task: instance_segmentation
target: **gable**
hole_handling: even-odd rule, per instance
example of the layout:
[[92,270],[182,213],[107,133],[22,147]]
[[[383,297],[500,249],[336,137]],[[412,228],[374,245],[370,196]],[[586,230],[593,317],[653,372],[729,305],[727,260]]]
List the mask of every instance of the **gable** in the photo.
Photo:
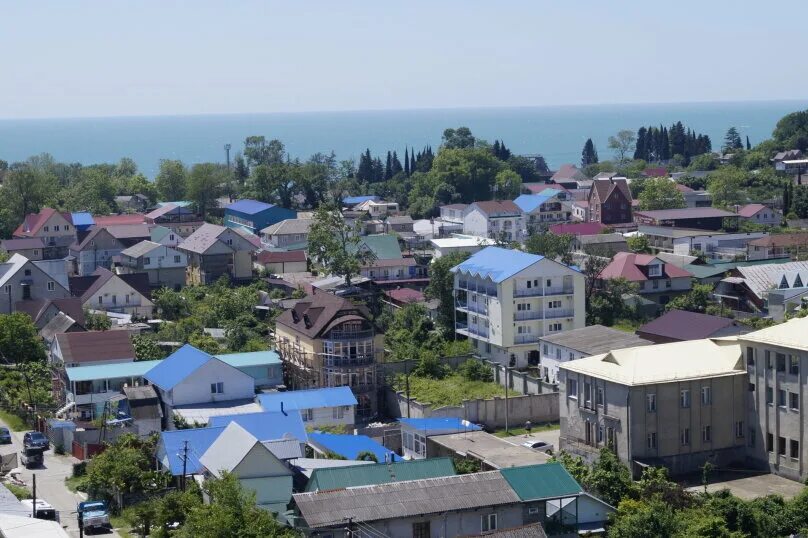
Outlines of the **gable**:
[[[226,384],[232,381],[240,381],[254,386],[255,380],[249,375],[217,358],[213,357],[189,373],[176,384],[194,386],[197,382],[196,377],[221,381]],[[203,391],[207,394],[209,386],[205,386]],[[230,388],[225,386],[226,391]]]
[[149,305],[153,304],[149,298],[145,296],[122,279],[116,275],[106,282],[91,295],[85,298],[85,303],[91,302],[100,295],[105,296],[115,294],[119,296],[119,306],[125,306],[124,296],[127,294],[136,296],[140,298],[141,304],[145,305]]
[[[53,225],[54,226],[58,225],[60,227],[59,232],[65,231],[63,226],[72,224],[59,212],[54,212],[43,224],[39,231],[43,233],[53,233],[54,231]],[[44,226],[49,226],[49,232],[44,232]],[[68,230],[72,230],[72,225]]]
[[[233,230],[229,228],[219,235],[219,242],[231,248],[236,251],[249,250],[254,250],[254,246],[244,237]],[[232,245],[228,245],[228,241],[232,241]],[[210,250],[205,252],[210,253]]]
[[276,476],[291,476],[292,472],[267,448],[261,442],[256,442],[241,461],[236,465],[232,472],[240,478],[254,478]]

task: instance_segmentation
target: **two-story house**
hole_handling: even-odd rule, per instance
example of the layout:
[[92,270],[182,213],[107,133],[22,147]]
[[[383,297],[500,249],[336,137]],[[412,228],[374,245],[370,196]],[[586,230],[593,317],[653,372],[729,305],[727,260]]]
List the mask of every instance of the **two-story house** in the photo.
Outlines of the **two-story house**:
[[145,273],[134,273],[117,275],[106,269],[99,267],[92,275],[81,277],[71,277],[69,281],[71,294],[80,298],[83,308],[90,310],[98,310],[117,313],[129,314],[134,316],[149,317],[153,314],[154,304],[151,299],[151,290],[148,277]]
[[589,209],[589,220],[607,225],[623,224],[632,223],[632,196],[626,179],[611,179],[597,180],[593,181],[588,197]]
[[378,259],[360,268],[360,274],[382,287],[394,287],[404,285],[422,288],[429,284],[429,279],[427,273],[427,267],[418,264],[416,259],[412,258],[401,258],[399,259]]
[[765,205],[754,203],[738,207],[736,211],[742,221],[768,226],[780,226],[783,218],[782,213]]
[[143,241],[120,252],[118,260],[117,274],[145,273],[148,277],[149,283],[154,288],[164,287],[178,289],[184,285],[188,259],[185,253],[170,247],[151,241]]
[[348,299],[321,292],[301,299],[293,308],[282,313],[276,320],[275,342],[285,367],[288,386],[293,389],[302,389],[349,386],[358,400],[356,414],[358,419],[365,420],[378,414],[378,378],[376,364],[382,360],[384,349],[384,335],[373,325],[366,307],[352,304]]
[[148,227],[142,223],[135,225],[119,225],[104,227],[94,227],[78,241],[70,246],[69,253],[74,260],[74,271],[77,276],[84,276],[91,275],[99,267],[112,269],[113,259],[125,249],[132,246],[141,241],[149,239],[150,235]]
[[253,200],[243,199],[232,203],[225,208],[224,217],[224,226],[230,228],[242,228],[255,235],[259,235],[263,229],[283,220],[296,218],[296,211],[273,204],[269,204]]
[[381,200],[375,200],[371,199],[363,202],[354,207],[355,210],[365,212],[369,215],[371,219],[382,219],[387,216],[397,214],[399,211],[399,205],[395,202],[388,202]]
[[662,307],[677,295],[689,292],[692,288],[692,275],[687,271],[671,263],[667,263],[653,255],[618,252],[598,276],[598,285],[604,285],[604,281],[616,278],[622,278],[637,285],[639,294],[643,297],[653,301]]
[[211,284],[224,275],[233,280],[246,280],[252,278],[252,255],[255,249],[254,245],[235,230],[209,223],[205,223],[176,248],[188,256],[188,264],[186,272],[186,284],[191,285]]
[[25,215],[23,222],[13,232],[13,239],[37,238],[41,239],[43,246],[42,259],[56,259],[63,258],[68,255],[68,248],[76,239],[76,229],[73,224],[70,213],[59,212],[51,208],[44,208],[38,213]]
[[305,250],[308,246],[308,234],[312,223],[312,219],[304,219],[286,219],[265,228],[261,230],[261,244],[263,249],[280,250]]
[[70,293],[60,277],[47,271],[47,262],[32,262],[20,254],[13,254],[6,263],[0,263],[0,314],[10,314],[17,310],[17,305],[23,302],[45,300],[63,299],[69,297]]
[[150,228],[150,240],[165,246],[172,247],[177,247],[183,240],[185,238],[178,233],[171,229],[161,225],[155,225]]
[[510,241],[522,241],[527,235],[526,219],[521,208],[510,200],[492,200],[490,201],[474,202],[466,207],[463,211],[463,233],[480,237],[499,239]]
[[161,226],[169,229],[182,238],[189,236],[204,224],[204,221],[198,213],[188,206],[175,203],[166,203],[149,213],[145,215],[144,219],[147,224],[151,226]]
[[567,194],[566,190],[546,189],[539,194],[522,194],[513,201],[522,211],[525,217],[527,229],[537,231],[546,229],[551,225],[569,221],[571,217],[571,209],[563,204],[567,199]]
[[584,277],[579,271],[543,256],[491,246],[479,251],[453,269],[456,306],[456,333],[470,339],[476,354],[501,364],[520,367],[537,363],[539,355],[538,342],[545,335],[583,327],[585,323],[584,288]]

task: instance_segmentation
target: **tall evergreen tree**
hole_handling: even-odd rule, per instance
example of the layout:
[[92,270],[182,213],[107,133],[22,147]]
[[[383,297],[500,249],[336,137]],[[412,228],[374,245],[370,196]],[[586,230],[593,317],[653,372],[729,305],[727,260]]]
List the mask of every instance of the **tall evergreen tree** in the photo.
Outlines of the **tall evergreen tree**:
[[373,181],[372,159],[369,147],[360,157],[359,163],[356,174],[356,178],[361,182],[365,183],[369,183]]
[[416,158],[414,153],[416,152],[412,151],[410,154],[410,172],[411,174],[415,172],[416,170]]
[[670,152],[671,156],[676,155],[686,156],[685,145],[686,141],[684,125],[679,121],[671,126],[670,131],[670,138],[669,142],[670,146]]
[[748,134],[746,137],[746,148],[747,150],[751,150],[752,149],[751,145]]
[[670,146],[670,141],[668,129],[666,127],[662,127],[662,132],[660,148],[660,160],[664,161],[668,161],[671,157]]
[[380,158],[377,157],[372,160],[372,163],[371,170],[372,168],[371,179],[372,182],[380,182],[384,180],[385,174],[385,167]]
[[733,126],[734,127],[730,127],[725,135],[724,141],[724,145],[722,149],[726,152],[734,150],[743,148],[743,143],[739,133],[737,129]]
[[633,157],[635,160],[638,159],[647,160],[647,129],[644,127],[640,127],[637,132],[637,140]]
[[391,170],[392,176],[394,176],[399,173],[403,171],[402,165],[397,155],[396,151],[393,151],[392,156],[391,166]]
[[385,166],[384,171],[384,181],[388,180],[393,176],[392,169],[392,155],[390,151],[388,151],[387,154]]
[[592,139],[588,138],[584,145],[582,152],[582,156],[581,163],[583,167],[598,163],[598,155]]
[[405,147],[404,166],[404,172],[407,177],[411,176],[410,175],[410,162],[408,149],[409,148]]

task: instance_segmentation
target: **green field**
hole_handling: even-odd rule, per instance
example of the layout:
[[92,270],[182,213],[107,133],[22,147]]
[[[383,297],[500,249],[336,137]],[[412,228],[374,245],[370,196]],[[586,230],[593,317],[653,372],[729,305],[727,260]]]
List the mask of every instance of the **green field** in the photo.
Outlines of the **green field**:
[[[505,388],[493,382],[473,381],[467,380],[458,374],[454,374],[439,380],[421,377],[410,376],[410,397],[422,403],[429,403],[433,407],[460,405],[464,399],[486,399],[505,395]],[[395,383],[395,389],[399,391],[406,390],[404,375],[399,375]],[[519,394],[514,391],[509,392],[514,395]]]

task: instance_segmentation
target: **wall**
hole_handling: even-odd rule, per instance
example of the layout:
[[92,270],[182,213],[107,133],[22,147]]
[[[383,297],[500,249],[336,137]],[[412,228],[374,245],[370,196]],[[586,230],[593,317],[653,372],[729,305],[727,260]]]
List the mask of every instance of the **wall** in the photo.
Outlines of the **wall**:
[[[111,278],[83,304],[86,308],[144,316],[151,316],[153,311],[153,303],[120,278],[116,277]],[[98,301],[100,296],[101,302]]]
[[[248,375],[218,360],[214,359],[209,361],[195,371],[188,377],[173,388],[172,397],[168,403],[173,406],[250,398],[254,397],[254,379]],[[210,384],[217,382],[224,382],[224,394],[211,394]]]
[[488,219],[477,209],[468,212],[464,217],[463,222],[463,233],[480,237],[489,237],[489,232]]
[[[29,287],[31,299],[58,299],[70,297],[70,293],[54,278],[46,273],[34,264],[29,262],[13,275],[10,279],[0,290],[0,314],[7,314],[14,311],[14,303],[23,300],[23,287],[20,282],[26,281],[31,283]],[[54,290],[49,292],[47,288],[49,282],[54,282]],[[26,270],[30,271],[30,275],[25,275]]]

